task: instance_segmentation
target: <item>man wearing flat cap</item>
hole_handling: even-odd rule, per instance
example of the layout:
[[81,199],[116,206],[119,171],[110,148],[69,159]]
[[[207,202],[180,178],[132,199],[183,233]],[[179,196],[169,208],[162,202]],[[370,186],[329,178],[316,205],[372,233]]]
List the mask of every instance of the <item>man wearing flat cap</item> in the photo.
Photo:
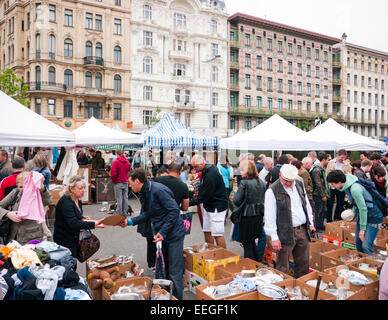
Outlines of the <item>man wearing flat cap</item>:
[[289,260],[292,252],[295,266],[294,278],[299,278],[309,272],[309,251],[311,239],[311,232],[315,232],[313,221],[312,209],[305,189],[302,182],[296,179],[298,175],[298,171],[296,167],[289,164],[284,164],[280,170],[279,179],[265,192],[265,223],[264,227],[266,234],[271,237],[272,247],[277,253],[276,269],[288,274],[289,270]]

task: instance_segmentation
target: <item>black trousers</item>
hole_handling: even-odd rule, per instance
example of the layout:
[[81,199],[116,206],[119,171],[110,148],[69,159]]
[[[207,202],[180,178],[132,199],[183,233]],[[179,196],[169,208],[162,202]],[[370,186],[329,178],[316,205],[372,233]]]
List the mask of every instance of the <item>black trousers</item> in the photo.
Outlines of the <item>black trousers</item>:
[[153,242],[154,239],[152,238],[146,238],[147,240],[147,261],[148,267],[155,267],[156,259],[156,243]]
[[248,258],[259,262],[258,250],[256,245],[255,240],[253,240],[249,242],[244,242],[242,243],[244,251],[244,258]]
[[341,214],[343,210],[344,205],[345,193],[344,191],[340,191],[336,189],[330,189],[330,198],[328,199],[327,208],[327,222],[332,222],[333,220],[333,216],[332,218],[333,213],[333,209],[335,198],[337,198],[336,208],[335,211],[334,216],[334,220],[341,220]]

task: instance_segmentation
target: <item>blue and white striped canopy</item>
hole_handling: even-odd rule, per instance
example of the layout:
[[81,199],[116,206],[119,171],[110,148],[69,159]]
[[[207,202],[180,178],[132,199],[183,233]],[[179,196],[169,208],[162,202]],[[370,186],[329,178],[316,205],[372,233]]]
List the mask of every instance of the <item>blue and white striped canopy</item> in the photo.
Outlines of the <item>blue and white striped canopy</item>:
[[217,137],[205,136],[194,132],[186,127],[169,113],[167,113],[160,121],[151,128],[147,130],[143,133],[144,142],[144,146],[149,148],[178,147],[218,147],[218,141]]

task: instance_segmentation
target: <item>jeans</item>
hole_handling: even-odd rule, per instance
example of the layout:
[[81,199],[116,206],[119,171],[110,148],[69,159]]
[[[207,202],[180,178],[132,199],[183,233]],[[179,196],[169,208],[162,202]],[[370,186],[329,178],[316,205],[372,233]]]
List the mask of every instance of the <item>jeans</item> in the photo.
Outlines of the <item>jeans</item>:
[[345,192],[337,190],[338,189],[330,189],[330,197],[327,204],[327,222],[332,222],[333,220],[333,209],[335,198],[336,196],[337,198],[336,208],[335,211],[334,216],[334,220],[341,220],[341,214],[343,210],[344,200],[345,196]]
[[366,241],[362,242],[359,237],[360,227],[359,223],[357,223],[356,228],[356,245],[357,251],[370,255],[374,255],[374,241],[376,237],[378,232],[378,228],[373,227],[369,225],[367,225],[366,230],[364,236],[365,240]]
[[170,242],[163,241],[162,247],[163,255],[165,263],[167,279],[171,280],[173,283],[173,294],[178,300],[183,300],[183,280],[182,282],[184,271],[183,248],[184,242],[184,238],[178,240]]
[[258,255],[258,262],[262,262],[262,260],[264,253],[267,241],[267,236],[264,230],[264,228],[262,228],[262,237],[258,239],[257,247]]
[[128,182],[121,182],[123,183],[118,183],[114,184],[114,190],[117,203],[117,206],[116,213],[121,214],[127,214],[128,208]]
[[315,213],[314,218],[314,225],[317,230],[323,230],[325,229],[324,225],[325,211],[326,202],[322,201],[322,200],[321,196],[317,196],[313,195],[314,209]]

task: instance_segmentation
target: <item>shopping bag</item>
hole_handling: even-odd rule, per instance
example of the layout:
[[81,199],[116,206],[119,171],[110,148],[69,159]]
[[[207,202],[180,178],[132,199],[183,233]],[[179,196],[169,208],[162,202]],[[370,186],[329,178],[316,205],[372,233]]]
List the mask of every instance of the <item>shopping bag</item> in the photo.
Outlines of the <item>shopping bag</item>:
[[186,233],[184,234],[189,235],[191,231],[192,220],[192,217],[193,213],[189,211],[185,212],[181,212],[181,216],[183,220],[186,232]]
[[95,253],[99,250],[100,246],[100,242],[98,238],[89,230],[81,230],[80,235],[80,241],[79,239],[77,254],[77,258],[81,263],[86,261],[88,259]]
[[160,241],[156,243],[157,252],[156,253],[155,275],[155,279],[166,279],[165,263],[162,251],[162,241]]

